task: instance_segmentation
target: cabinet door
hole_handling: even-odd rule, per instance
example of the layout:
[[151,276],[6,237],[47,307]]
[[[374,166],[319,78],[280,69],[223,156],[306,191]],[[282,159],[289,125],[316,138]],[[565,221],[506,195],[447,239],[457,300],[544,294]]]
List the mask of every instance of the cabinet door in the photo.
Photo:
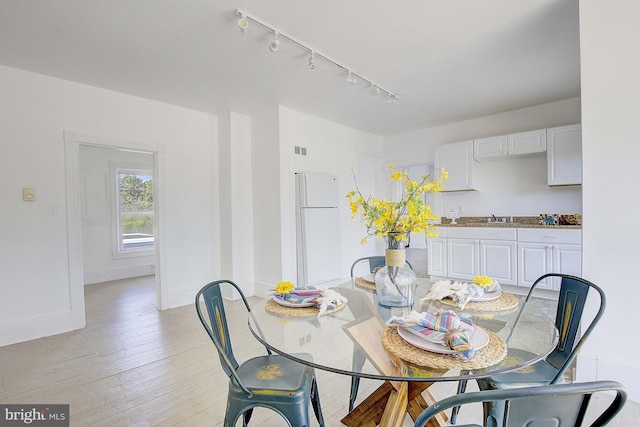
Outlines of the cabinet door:
[[475,190],[474,183],[475,161],[473,157],[473,140],[464,142],[441,145],[435,147],[435,159],[436,173],[443,167],[447,170],[449,176],[448,180],[444,182],[444,191],[454,191]]
[[[552,266],[553,262],[552,255],[552,246],[548,244],[538,243],[517,243],[518,253],[518,285],[530,287],[540,276],[552,271]],[[548,281],[538,285],[538,288],[545,289],[553,289],[553,283]]]
[[452,278],[468,280],[472,280],[479,273],[479,241],[471,239],[447,239],[448,276]]
[[447,277],[447,257],[446,238],[429,238],[427,241],[427,254],[428,262],[427,267],[429,276],[434,276]]
[[474,156],[475,160],[480,161],[494,159],[505,158],[507,155],[507,135],[475,139],[474,142]]
[[479,274],[489,276],[497,280],[502,284],[516,284],[517,267],[516,258],[516,241],[481,240],[479,246],[479,255],[480,259],[479,268]]
[[582,176],[581,125],[571,125],[547,129],[548,148],[547,153],[547,166],[548,186],[563,185],[577,185],[582,183]]
[[582,275],[581,264],[581,257],[582,253],[581,249],[581,245],[569,244],[557,244],[553,246],[554,255],[553,272],[572,275],[580,277]]
[[547,150],[546,132],[545,128],[540,130],[537,130],[517,133],[508,135],[508,151],[510,155],[521,155],[543,153]]

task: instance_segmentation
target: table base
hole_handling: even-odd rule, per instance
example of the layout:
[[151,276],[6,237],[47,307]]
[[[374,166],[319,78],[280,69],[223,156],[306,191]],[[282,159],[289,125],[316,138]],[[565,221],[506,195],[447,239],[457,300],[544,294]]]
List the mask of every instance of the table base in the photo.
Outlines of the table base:
[[[433,384],[432,382],[402,382],[397,390],[390,381],[386,381],[366,398],[340,421],[348,427],[374,427],[379,425],[385,427],[401,427],[407,412],[414,422],[421,412],[436,401],[427,388]],[[442,413],[426,424],[430,427],[438,427],[446,425],[448,417]]]

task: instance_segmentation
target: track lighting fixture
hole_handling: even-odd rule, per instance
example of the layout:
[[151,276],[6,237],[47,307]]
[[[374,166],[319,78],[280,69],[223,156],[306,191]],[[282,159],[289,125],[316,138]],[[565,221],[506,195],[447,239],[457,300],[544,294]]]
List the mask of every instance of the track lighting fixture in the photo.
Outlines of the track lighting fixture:
[[238,21],[238,25],[242,33],[246,33],[248,27],[248,23],[249,24],[245,14],[243,13],[242,12],[241,17]]
[[354,76],[350,70],[348,70],[348,73],[346,78],[345,81],[354,85],[358,83],[358,81],[356,77]]
[[269,45],[269,48],[271,52],[275,52],[279,49],[280,41],[278,38],[278,33],[274,31],[274,38],[273,42]]
[[278,51],[282,39],[309,53],[308,64],[309,69],[314,70],[317,65],[316,61],[318,57],[325,62],[332,64],[342,70],[347,72],[346,82],[355,85],[362,81],[365,86],[369,84],[372,94],[377,95],[383,93],[387,95],[387,102],[394,103],[401,98],[398,94],[373,83],[373,81],[356,72],[351,68],[310,47],[304,43],[289,35],[278,31],[272,26],[254,16],[251,16],[241,9],[236,9],[235,14],[239,16],[238,27],[242,33],[246,33],[250,21],[268,31],[273,33],[273,40],[269,45],[269,49],[272,53]]
[[316,64],[315,60],[314,53],[312,50],[310,53],[308,65],[310,70],[314,70],[316,68]]

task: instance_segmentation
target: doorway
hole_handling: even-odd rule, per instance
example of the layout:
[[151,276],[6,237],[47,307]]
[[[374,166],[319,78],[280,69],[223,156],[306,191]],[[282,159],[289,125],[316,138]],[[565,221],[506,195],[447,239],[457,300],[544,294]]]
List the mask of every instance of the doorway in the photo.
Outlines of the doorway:
[[[118,177],[124,171],[137,174],[145,180],[153,179],[152,194],[153,203],[150,216],[158,218],[158,201],[163,195],[158,183],[162,169],[159,164],[163,151],[156,145],[109,139],[79,134],[72,131],[64,131],[66,157],[68,230],[72,308],[74,318],[79,327],[85,326],[84,284],[149,275],[155,275],[156,293],[156,307],[162,310],[162,291],[158,268],[161,254],[159,228],[155,220],[151,232],[145,233],[145,245],[131,245],[129,239],[125,245],[121,238],[123,232],[117,193]],[[149,234],[153,240],[153,245],[149,245]]]

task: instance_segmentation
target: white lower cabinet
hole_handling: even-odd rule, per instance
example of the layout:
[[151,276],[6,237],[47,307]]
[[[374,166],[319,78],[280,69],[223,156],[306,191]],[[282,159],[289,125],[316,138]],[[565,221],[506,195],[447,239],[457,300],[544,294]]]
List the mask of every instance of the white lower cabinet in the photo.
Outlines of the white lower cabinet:
[[515,284],[516,272],[516,230],[507,228],[494,229],[482,228],[457,228],[448,231],[447,240],[448,277],[466,280],[471,280],[478,275],[489,275],[503,284]]
[[427,264],[428,274],[431,276],[436,276],[443,277],[447,276],[447,257],[446,238],[440,237],[436,238],[427,238]]
[[[518,284],[522,286],[530,286],[541,276],[548,273],[560,273],[581,276],[581,230],[539,229],[523,229],[518,231]],[[559,290],[560,282],[555,279],[543,282],[538,287],[545,289]]]
[[447,277],[472,280],[479,269],[479,264],[478,249],[479,241],[472,239],[457,239],[447,238],[447,244],[448,266]]
[[506,284],[515,285],[517,273],[516,252],[517,245],[515,241],[498,241],[486,240],[480,242],[480,269],[479,274],[489,276],[493,278],[502,284]]
[[[427,239],[428,263],[428,272],[430,276],[470,281],[477,275],[486,275],[496,279],[502,284],[529,287],[542,275],[552,272],[581,276],[581,230],[577,229],[512,228],[465,227],[445,228],[439,229],[440,237]],[[560,283],[555,279],[539,284],[539,287],[558,291]]]

